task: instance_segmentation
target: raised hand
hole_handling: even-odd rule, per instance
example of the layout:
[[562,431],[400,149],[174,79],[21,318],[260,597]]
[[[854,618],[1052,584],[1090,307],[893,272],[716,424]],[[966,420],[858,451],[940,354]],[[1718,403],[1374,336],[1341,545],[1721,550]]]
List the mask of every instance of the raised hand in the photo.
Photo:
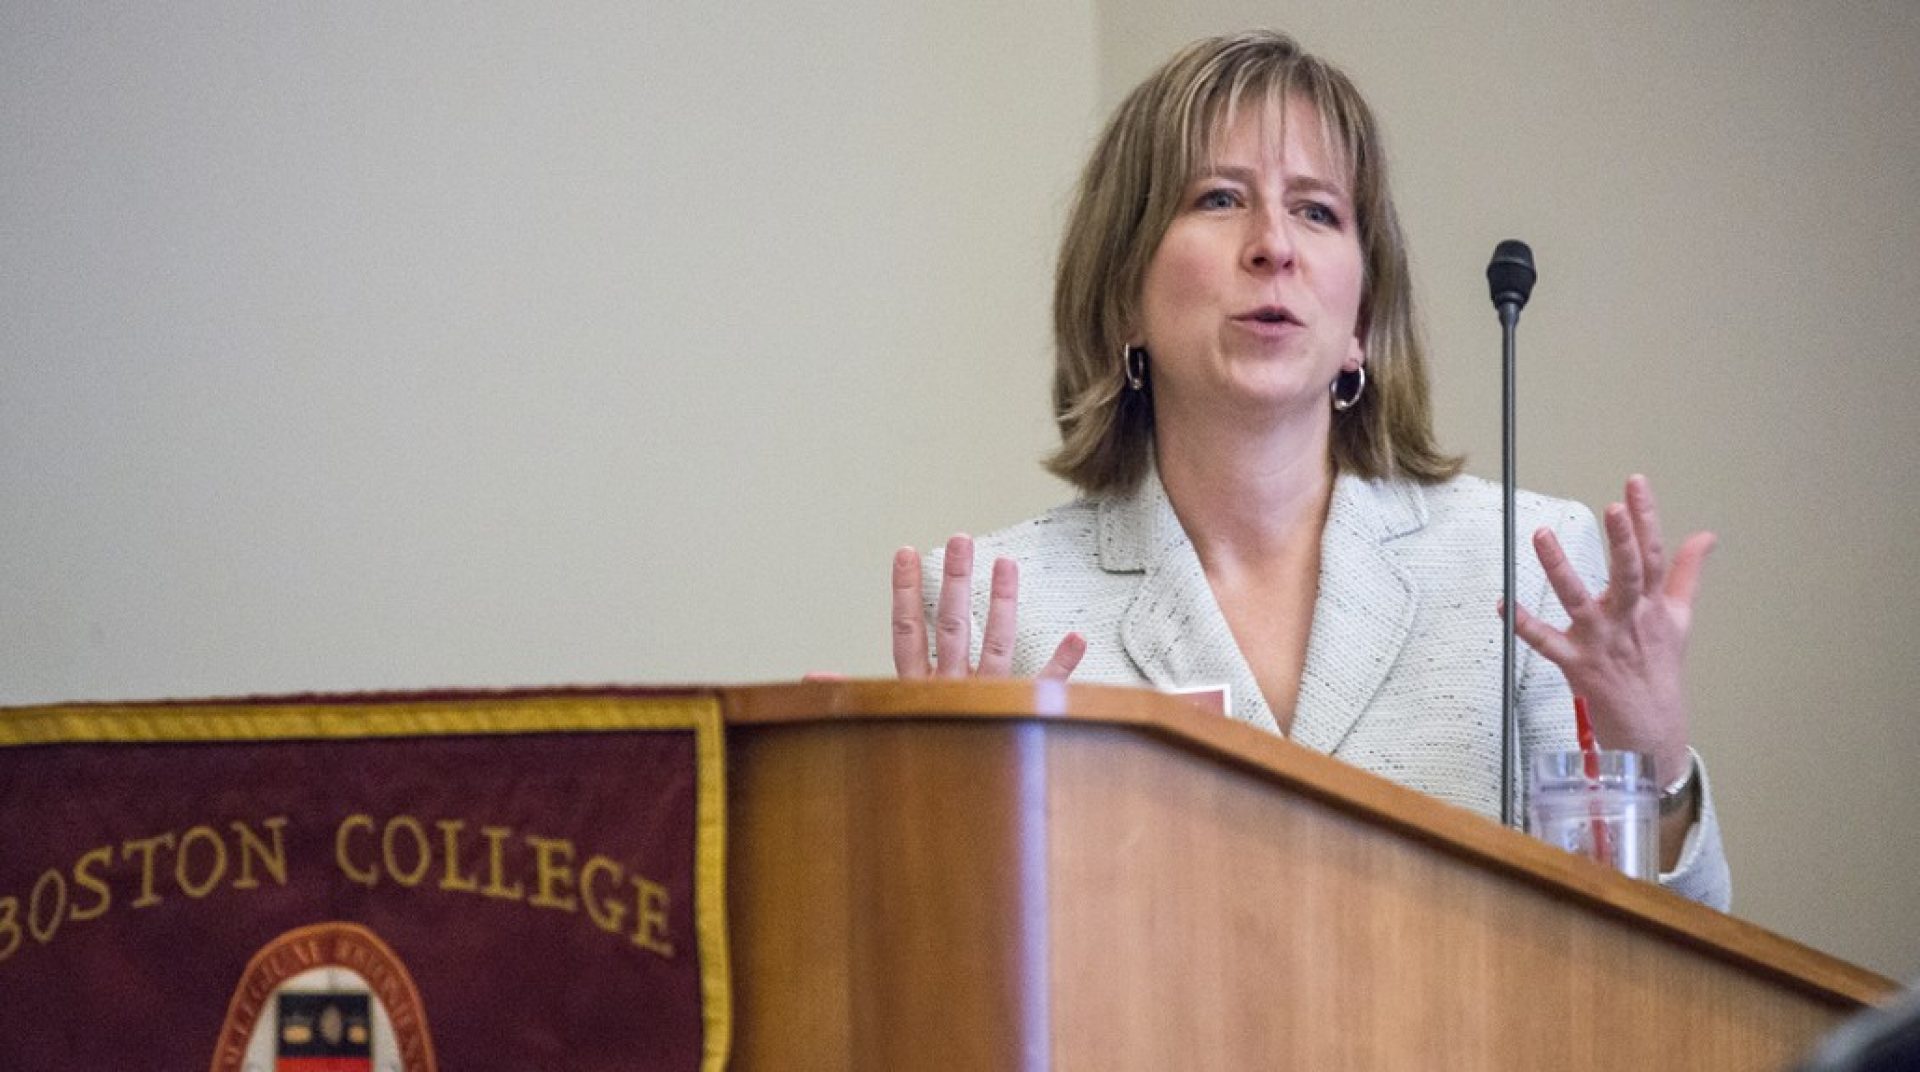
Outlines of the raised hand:
[[[978,666],[971,664],[973,542],[967,535],[954,535],[946,545],[941,589],[936,603],[934,653],[930,661],[921,592],[921,558],[916,550],[908,546],[895,553],[892,569],[892,628],[894,668],[902,680],[935,677],[1005,677],[1011,674],[1016,629],[1019,575],[1017,562],[1004,557],[994,562]],[[1065,679],[1085,654],[1085,641],[1078,633],[1069,632],[1036,677]]]
[[1689,536],[1669,562],[1664,547],[1656,503],[1647,478],[1636,474],[1627,480],[1624,503],[1610,504],[1603,517],[1609,547],[1610,583],[1598,597],[1591,596],[1551,530],[1543,528],[1534,534],[1534,545],[1547,579],[1569,615],[1569,627],[1563,632],[1517,607],[1515,633],[1562,670],[1575,694],[1587,698],[1602,747],[1643,750],[1652,755],[1662,781],[1676,777],[1688,763],[1689,730],[1682,676],[1702,568],[1717,539],[1706,531]]

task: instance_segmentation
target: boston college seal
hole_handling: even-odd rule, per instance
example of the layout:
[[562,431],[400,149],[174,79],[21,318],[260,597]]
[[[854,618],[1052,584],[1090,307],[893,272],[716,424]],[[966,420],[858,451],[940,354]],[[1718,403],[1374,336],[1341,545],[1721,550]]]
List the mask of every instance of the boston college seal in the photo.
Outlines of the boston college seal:
[[359,924],[335,922],[299,928],[277,937],[251,959],[230,1002],[210,1067],[214,1072],[437,1072],[420,994],[399,958],[376,934]]

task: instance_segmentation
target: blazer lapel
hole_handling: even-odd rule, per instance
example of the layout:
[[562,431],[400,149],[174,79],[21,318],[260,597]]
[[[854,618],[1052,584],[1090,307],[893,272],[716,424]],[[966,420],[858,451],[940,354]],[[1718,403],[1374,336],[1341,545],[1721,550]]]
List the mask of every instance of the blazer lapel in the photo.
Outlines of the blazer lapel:
[[1101,566],[1108,571],[1145,574],[1121,622],[1120,645],[1145,679],[1159,689],[1222,685],[1231,687],[1231,717],[1277,734],[1278,728],[1214,598],[1195,550],[1173,511],[1155,472],[1151,471],[1133,495],[1105,500],[1100,513]]
[[1338,477],[1322,539],[1319,587],[1292,734],[1297,743],[1331,754],[1348,734],[1387,676],[1412,630],[1417,595],[1411,578],[1386,548],[1387,541],[1422,528],[1426,521],[1424,497],[1417,485],[1409,483],[1371,483],[1347,474]]

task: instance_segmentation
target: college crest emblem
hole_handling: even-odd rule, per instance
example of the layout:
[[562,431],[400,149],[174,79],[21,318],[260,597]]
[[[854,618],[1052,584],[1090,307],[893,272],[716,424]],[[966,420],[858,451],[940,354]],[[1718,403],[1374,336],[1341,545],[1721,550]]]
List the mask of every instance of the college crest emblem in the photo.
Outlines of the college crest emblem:
[[210,1072],[246,1072],[268,1068],[278,1072],[436,1072],[424,1007],[403,962],[370,930],[357,924],[336,922],[301,928],[278,937],[253,957],[236,989],[223,1026]]

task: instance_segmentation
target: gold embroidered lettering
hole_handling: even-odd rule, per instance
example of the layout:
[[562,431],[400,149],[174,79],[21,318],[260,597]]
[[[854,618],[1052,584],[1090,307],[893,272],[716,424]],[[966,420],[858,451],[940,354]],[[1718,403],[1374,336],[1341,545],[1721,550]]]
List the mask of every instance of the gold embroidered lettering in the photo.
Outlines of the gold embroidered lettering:
[[[224,875],[227,867],[227,849],[218,832],[209,826],[197,825],[186,831],[180,839],[175,861],[175,878],[180,889],[191,899],[204,899]],[[213,853],[210,869],[206,871],[203,880],[197,883],[188,878],[193,845],[197,842],[209,845]]]
[[163,845],[170,850],[175,846],[175,834],[169,832],[124,842],[121,848],[123,861],[139,853],[141,857],[141,895],[130,904],[135,908],[147,907],[158,903],[163,899],[154,890],[154,857],[157,849]]
[[610,933],[619,933],[627,910],[626,902],[611,894],[602,895],[596,892],[596,876],[605,875],[609,877],[611,884],[617,888],[621,883],[624,873],[618,864],[603,855],[594,855],[580,871],[579,886],[588,916],[601,929]]
[[635,927],[632,938],[635,945],[668,958],[674,955],[673,946],[666,939],[668,923],[669,893],[664,887],[643,878],[635,877],[631,880],[636,891],[635,912]]
[[94,893],[96,900],[92,906],[83,910],[77,900],[70,908],[68,918],[73,921],[85,921],[97,918],[107,911],[111,903],[111,889],[89,866],[105,866],[111,863],[112,846],[102,846],[82,855],[76,862],[73,871],[75,884]]
[[442,831],[445,857],[443,875],[439,887],[444,890],[463,892],[478,892],[479,886],[476,874],[461,875],[459,869],[459,836],[465,825],[463,820],[443,819],[436,822],[436,826]]
[[[382,833],[382,854],[388,876],[401,885],[410,888],[417,887],[431,867],[432,862],[430,845],[424,828],[418,820],[410,816],[401,815],[389,819]],[[404,831],[414,844],[414,866],[409,870],[402,869],[395,853],[395,831]]]
[[524,887],[517,881],[510,886],[505,884],[504,841],[514,833],[510,827],[483,827],[480,832],[489,842],[490,871],[488,885],[481,891],[485,896],[497,899],[512,900],[524,900]]
[[370,866],[363,868],[355,866],[348,853],[348,841],[352,830],[363,830],[371,833],[375,825],[371,816],[364,814],[355,814],[343,819],[336,831],[336,863],[343,874],[350,880],[371,888],[377,884],[379,877],[378,871]]
[[529,835],[524,839],[534,851],[536,872],[536,894],[528,901],[532,905],[555,908],[570,912],[577,910],[577,900],[570,892],[556,893],[556,888],[566,892],[574,885],[574,877],[571,867],[575,851],[572,842],[562,839],[550,839]]
[[[35,940],[44,945],[54,937],[65,915],[67,890],[65,878],[58,870],[49,869],[37,879],[30,894],[28,917],[28,928]],[[50,887],[56,890],[51,911],[45,914],[46,924],[42,925],[42,891]]]
[[287,863],[283,832],[289,820],[284,816],[275,816],[260,823],[271,833],[271,845],[244,822],[236,820],[230,824],[237,837],[239,845],[239,876],[233,883],[234,889],[252,889],[259,887],[259,880],[254,876],[253,862],[257,860],[278,885],[285,886],[287,881]]
[[19,903],[17,897],[0,897],[0,962],[4,962],[14,954],[23,942],[23,935],[18,919]]

